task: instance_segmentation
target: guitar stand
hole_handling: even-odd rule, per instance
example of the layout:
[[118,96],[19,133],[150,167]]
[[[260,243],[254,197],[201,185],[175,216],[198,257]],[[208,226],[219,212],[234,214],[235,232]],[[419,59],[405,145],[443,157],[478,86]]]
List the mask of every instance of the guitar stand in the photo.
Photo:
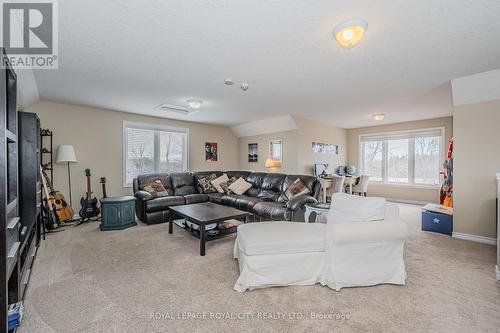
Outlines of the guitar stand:
[[42,229],[40,234],[43,238],[44,241],[46,239],[45,235],[47,234],[56,233],[64,231],[64,229],[60,228],[53,230],[47,230],[46,225],[45,227],[45,222],[43,222],[41,223]]
[[101,221],[101,217],[100,216],[94,219],[88,218],[82,218],[79,220],[78,221],[73,227],[76,227],[80,225],[88,222],[92,222]]

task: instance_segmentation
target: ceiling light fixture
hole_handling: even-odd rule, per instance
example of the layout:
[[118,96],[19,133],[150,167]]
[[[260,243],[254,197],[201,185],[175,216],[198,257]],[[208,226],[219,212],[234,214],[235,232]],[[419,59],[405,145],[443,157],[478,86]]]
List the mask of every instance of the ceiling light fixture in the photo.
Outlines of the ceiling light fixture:
[[224,82],[225,84],[226,85],[232,85],[234,84],[234,80],[231,78],[227,78],[227,80],[226,78]]
[[358,44],[362,38],[364,34],[367,29],[368,25],[366,21],[361,19],[351,19],[353,20],[348,20],[336,26],[333,34],[339,44],[344,48],[351,48]]
[[243,83],[241,84],[241,88],[243,91],[247,91],[249,88],[249,84],[247,83]]
[[196,110],[200,108],[203,102],[202,100],[198,99],[191,98],[193,99],[188,99],[187,102],[190,108],[194,109]]
[[381,121],[385,119],[385,114],[373,114],[373,116],[372,116],[374,120],[379,121]]

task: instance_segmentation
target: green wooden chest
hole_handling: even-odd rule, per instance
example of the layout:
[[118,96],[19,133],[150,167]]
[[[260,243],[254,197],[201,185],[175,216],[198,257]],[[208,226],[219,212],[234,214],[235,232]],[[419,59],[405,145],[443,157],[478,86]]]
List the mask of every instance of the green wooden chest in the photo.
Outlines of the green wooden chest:
[[104,231],[109,230],[120,230],[137,225],[135,221],[135,197],[129,196],[124,196],[120,197],[110,197],[101,199],[102,221],[99,228]]

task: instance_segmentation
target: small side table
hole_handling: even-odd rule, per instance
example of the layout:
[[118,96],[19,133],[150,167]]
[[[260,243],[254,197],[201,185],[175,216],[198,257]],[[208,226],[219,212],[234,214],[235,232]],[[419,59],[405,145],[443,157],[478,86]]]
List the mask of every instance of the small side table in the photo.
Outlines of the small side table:
[[311,213],[315,212],[315,223],[319,223],[320,221],[320,216],[323,215],[328,215],[329,210],[330,208],[330,204],[318,204],[312,205],[306,204],[305,207],[305,222],[309,224],[309,220]]
[[135,197],[131,196],[124,196],[120,197],[110,197],[101,199],[101,208],[102,220],[100,226],[101,231],[111,230],[121,230],[138,225],[135,221]]

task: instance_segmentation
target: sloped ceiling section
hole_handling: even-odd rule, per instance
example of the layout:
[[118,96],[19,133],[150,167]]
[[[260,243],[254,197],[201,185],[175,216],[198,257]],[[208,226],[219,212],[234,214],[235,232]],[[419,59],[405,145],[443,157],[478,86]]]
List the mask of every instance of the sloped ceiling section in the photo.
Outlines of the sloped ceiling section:
[[286,116],[281,116],[258,121],[230,127],[234,135],[239,138],[243,137],[273,133],[286,131],[293,130],[297,129],[298,127],[294,119],[289,115],[284,115]]
[[28,69],[22,69],[16,71],[17,76],[18,98],[18,109],[23,110],[32,105],[40,101],[39,91],[35,77],[32,70]]
[[500,100],[500,69],[499,69],[452,80],[453,105],[457,106],[461,105],[477,103],[495,100]]

